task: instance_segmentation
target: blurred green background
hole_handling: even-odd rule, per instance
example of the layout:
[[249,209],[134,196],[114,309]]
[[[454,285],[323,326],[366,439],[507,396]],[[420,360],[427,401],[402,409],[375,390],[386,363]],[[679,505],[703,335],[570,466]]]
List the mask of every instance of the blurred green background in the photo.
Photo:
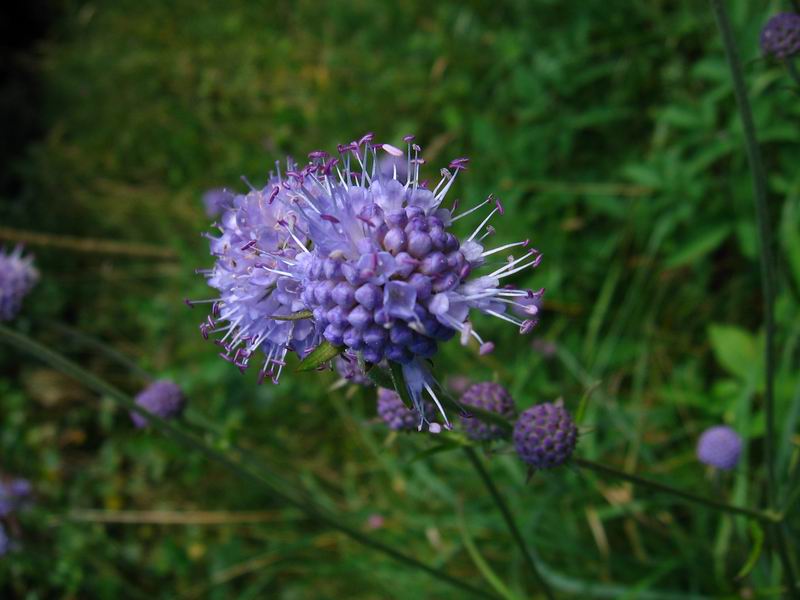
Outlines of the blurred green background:
[[[43,275],[15,325],[133,394],[144,381],[58,324],[67,325],[118,349],[150,373],[175,379],[225,443],[242,444],[351,523],[473,584],[487,586],[470,544],[513,592],[529,598],[535,584],[484,489],[458,451],[419,457],[437,443],[427,435],[392,435],[375,420],[374,391],[342,388],[330,393],[335,374],[285,374],[279,386],[256,386],[255,373],[239,375],[196,330],[205,309],[188,310],[181,299],[211,297],[195,267],[210,267],[201,194],[210,187],[244,188],[240,175],[262,184],[274,160],[349,141],[368,131],[396,145],[407,132],[417,134],[432,177],[456,155],[473,159],[454,191],[466,205],[495,192],[508,208],[497,225],[499,241],[530,237],[545,261],[517,283],[548,290],[541,324],[530,338],[487,318],[477,323],[498,346],[490,358],[451,343],[435,361],[440,375],[499,380],[513,392],[521,408],[562,396],[573,411],[591,387],[579,454],[732,502],[755,505],[763,495],[762,313],[751,186],[728,69],[709,5],[691,0],[621,0],[470,2],[315,2],[65,0],[31,6],[41,34],[7,55],[18,82],[3,87],[4,135],[0,245],[26,239]],[[455,598],[460,593],[331,532],[209,462],[152,432],[134,430],[126,413],[38,362],[0,347],[0,470],[32,480],[37,506],[19,517],[19,549],[0,559],[0,596],[27,598]],[[551,583],[566,597],[656,598],[701,595],[738,597],[768,585],[772,576],[763,557],[746,577],[736,578],[755,541],[745,522],[567,467],[531,478],[506,445],[500,445],[486,460]],[[731,0],[730,5],[769,175],[770,204],[779,255],[779,358],[777,392],[780,474],[791,469],[797,442],[800,263],[800,102],[783,68],[760,57],[757,32],[782,3]],[[735,473],[714,477],[693,458],[698,432],[724,421],[746,437],[744,460]],[[237,511],[259,511],[257,523],[207,524],[99,523],[119,511],[156,511],[168,522],[175,510],[235,519]]]

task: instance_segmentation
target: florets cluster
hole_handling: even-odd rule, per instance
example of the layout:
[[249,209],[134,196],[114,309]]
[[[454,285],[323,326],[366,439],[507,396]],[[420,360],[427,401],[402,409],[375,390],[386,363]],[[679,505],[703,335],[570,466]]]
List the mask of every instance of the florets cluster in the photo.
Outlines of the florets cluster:
[[9,321],[17,315],[21,307],[23,298],[28,294],[40,278],[38,272],[34,266],[32,256],[23,256],[21,247],[17,246],[12,252],[0,251],[0,321]]
[[[401,365],[409,392],[424,421],[423,392],[427,393],[442,411],[425,359],[434,356],[440,343],[459,333],[463,344],[475,338],[482,354],[494,348],[475,331],[469,316],[473,309],[514,324],[523,334],[535,327],[542,291],[522,290],[500,283],[504,278],[539,264],[542,255],[528,248],[527,240],[485,249],[485,240],[495,232],[488,222],[505,211],[493,195],[463,213],[442,205],[459,172],[467,167],[468,158],[455,159],[441,173],[441,181],[431,189],[420,179],[421,149],[407,136],[405,151],[388,144],[375,144],[370,133],[359,140],[338,147],[338,158],[318,150],[309,154],[310,163],[301,168],[290,160],[284,173],[278,167],[265,187],[234,198],[218,224],[221,236],[212,239],[211,248],[217,264],[206,273],[210,285],[220,291],[220,299],[213,299],[212,315],[200,326],[203,336],[221,333],[222,356],[244,371],[258,349],[266,355],[259,374],[277,382],[288,351],[303,356],[325,342],[371,363],[390,361]],[[453,223],[486,206],[491,210],[469,237],[460,240],[449,230]],[[492,255],[520,248],[523,254],[492,263]]]
[[[515,403],[510,393],[500,384],[489,382],[483,382],[470,386],[461,397],[461,402],[468,411],[470,407],[476,407],[483,410],[495,413],[509,420],[514,419],[516,412]],[[461,416],[461,423],[469,438],[478,441],[488,441],[502,438],[505,432],[499,425],[487,423],[478,418],[467,416]]]
[[697,445],[697,456],[699,461],[707,465],[724,470],[733,469],[738,463],[742,447],[742,440],[738,433],[728,426],[714,426],[702,432]]
[[521,414],[514,426],[513,437],[516,450],[521,459],[535,469],[547,469],[559,466],[566,462],[572,454],[577,444],[578,430],[571,416],[563,406],[562,401],[552,403],[545,403],[534,406]]
[[334,365],[338,374],[345,380],[353,384],[364,386],[372,386],[373,384],[371,380],[362,370],[358,363],[357,358],[347,354],[343,354],[335,358]]
[[4,517],[25,507],[30,501],[32,494],[32,486],[28,480],[20,478],[16,478],[8,481],[0,481],[0,517]]
[[793,13],[779,13],[770,18],[763,28],[760,37],[760,45],[764,53],[779,59],[786,59],[800,54],[800,15]]
[[212,189],[205,192],[202,199],[207,216],[211,218],[215,218],[219,216],[232,206],[235,195],[226,189]]
[[[397,392],[384,388],[378,388],[377,411],[378,415],[390,429],[401,431],[410,431],[418,429],[420,418],[416,410],[412,410],[406,407],[402,400]],[[425,411],[424,419],[429,420],[433,418],[435,411],[433,405],[429,402],[425,402],[423,406]]]
[[[164,419],[169,419],[179,416],[185,408],[186,399],[178,385],[169,380],[160,380],[151,384],[135,397],[136,404]],[[136,427],[141,428],[147,426],[147,419],[137,413],[132,412],[131,417]]]

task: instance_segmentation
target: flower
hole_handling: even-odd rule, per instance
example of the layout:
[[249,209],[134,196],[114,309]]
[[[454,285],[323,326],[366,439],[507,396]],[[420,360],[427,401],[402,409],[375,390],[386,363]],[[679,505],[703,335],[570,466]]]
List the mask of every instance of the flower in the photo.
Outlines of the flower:
[[32,494],[32,487],[28,480],[20,478],[16,478],[6,482],[0,481],[0,517],[6,516],[25,507],[28,503]]
[[[378,387],[377,409],[377,413],[387,426],[391,429],[399,431],[410,431],[421,428],[421,420],[415,410],[411,410],[405,405],[397,392],[384,388]],[[425,419],[429,421],[433,417],[435,410],[431,403],[427,402],[423,405],[426,414],[424,415]],[[438,431],[438,427],[432,427],[433,432]]]
[[206,191],[202,198],[207,216],[211,218],[216,218],[227,210],[231,205],[235,195],[226,189],[221,189],[217,188]]
[[[319,150],[309,154],[310,163],[301,168],[288,160],[285,173],[273,173],[266,187],[235,198],[220,220],[221,237],[212,239],[211,247],[217,263],[205,274],[221,296],[212,300],[212,315],[201,327],[201,334],[225,333],[218,342],[226,351],[221,355],[244,371],[257,349],[266,355],[259,380],[269,375],[276,383],[288,351],[304,356],[324,341],[372,363],[392,362],[400,365],[421,425],[426,422],[423,394],[428,394],[450,426],[436,393],[437,385],[425,360],[437,354],[438,344],[458,334],[463,345],[475,338],[483,355],[495,347],[477,333],[469,317],[472,310],[505,320],[526,334],[535,326],[543,291],[521,290],[500,281],[540,263],[541,255],[524,240],[487,249],[486,240],[496,231],[488,222],[505,209],[493,195],[464,212],[442,205],[459,172],[467,168],[468,158],[453,159],[432,190],[420,176],[421,148],[407,135],[405,151],[388,144],[374,144],[372,133],[338,147],[339,158]],[[489,211],[471,235],[460,241],[450,230],[452,224],[486,207]],[[491,265],[492,257],[517,248],[523,253]],[[395,162],[390,172],[380,164],[385,152]]]
[[[461,397],[461,402],[468,412],[470,406],[479,408],[512,420],[516,413],[515,403],[509,392],[500,384],[489,382],[484,382],[471,385]],[[478,441],[487,441],[503,438],[504,430],[498,425],[485,423],[479,419],[469,416],[461,416],[461,422],[468,436],[472,439]]]
[[[186,399],[181,390],[174,382],[165,379],[156,381],[148,386],[135,397],[135,404],[164,419],[169,419],[179,416],[185,408]],[[145,417],[137,413],[131,411],[131,417],[136,427],[141,428],[145,427],[148,422]]]
[[724,470],[733,469],[738,463],[742,447],[742,440],[738,433],[728,426],[721,425],[708,428],[702,433],[698,441],[696,451],[698,460],[704,464]]
[[30,292],[39,279],[39,273],[33,265],[33,257],[29,255],[25,257],[22,256],[22,247],[18,246],[9,253],[4,250],[0,252],[0,321],[8,321],[14,318],[20,310],[23,298]]
[[761,31],[760,44],[763,52],[776,58],[781,59],[789,58],[800,53],[800,15],[793,13],[779,13],[770,18]]
[[373,385],[372,381],[367,375],[363,373],[356,358],[347,354],[342,354],[335,359],[334,364],[339,375],[345,380],[356,385],[369,386]]
[[568,460],[576,446],[578,433],[577,428],[571,416],[563,406],[563,401],[552,403],[544,403],[533,406],[522,413],[515,424],[513,434],[515,448],[520,458],[535,469],[547,469],[559,466]]

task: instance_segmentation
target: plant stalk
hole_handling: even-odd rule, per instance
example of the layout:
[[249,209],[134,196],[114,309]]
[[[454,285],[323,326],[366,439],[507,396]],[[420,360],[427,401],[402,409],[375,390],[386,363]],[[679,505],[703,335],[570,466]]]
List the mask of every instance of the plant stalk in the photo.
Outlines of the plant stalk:
[[509,508],[496,487],[490,474],[486,469],[473,447],[465,445],[464,451],[471,464],[479,475],[501,513],[514,540],[521,551],[526,564],[537,580],[543,592],[548,599],[553,600],[554,596],[552,591],[540,572],[528,547],[524,540]]

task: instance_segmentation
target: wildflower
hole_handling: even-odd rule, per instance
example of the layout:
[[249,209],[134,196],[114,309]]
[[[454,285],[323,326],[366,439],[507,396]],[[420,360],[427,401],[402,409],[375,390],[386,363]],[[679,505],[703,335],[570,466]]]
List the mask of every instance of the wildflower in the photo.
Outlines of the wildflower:
[[[164,419],[169,419],[179,416],[185,408],[186,399],[181,390],[175,383],[169,380],[159,380],[149,385],[135,397],[136,404],[154,414]],[[137,429],[147,426],[147,419],[135,412],[131,412],[131,417]]]
[[576,447],[578,431],[573,419],[563,406],[563,401],[552,403],[545,403],[534,406],[521,414],[514,426],[513,437],[516,450],[521,459],[535,469],[547,469],[559,466],[568,460]]
[[20,310],[23,298],[29,293],[39,279],[39,273],[33,265],[33,257],[29,255],[25,257],[22,256],[22,247],[18,246],[9,253],[0,250],[0,321],[8,321],[14,318]]
[[800,53],[800,15],[793,13],[779,13],[770,18],[761,31],[760,44],[763,52],[776,58],[781,59],[790,58]]
[[366,524],[368,529],[373,530],[381,529],[385,524],[385,518],[380,513],[374,513],[369,515],[368,519]]
[[[384,388],[378,388],[377,413],[387,426],[391,429],[399,431],[411,431],[419,428],[420,417],[415,410],[410,410],[403,402],[399,395],[395,391]],[[426,414],[422,416],[429,421],[433,416],[435,411],[432,405],[428,401],[423,405]],[[434,432],[439,428],[433,427]]]
[[698,460],[704,464],[724,470],[733,469],[738,463],[742,447],[742,440],[738,433],[728,426],[714,426],[705,430],[699,438],[696,451]]
[[[212,301],[212,317],[200,327],[203,335],[225,332],[218,342],[227,351],[221,355],[244,371],[258,348],[267,355],[259,380],[268,374],[276,383],[289,350],[303,356],[324,341],[374,364],[389,361],[400,365],[421,425],[427,421],[423,395],[428,394],[450,426],[435,390],[436,384],[425,360],[436,354],[439,344],[458,334],[463,345],[475,338],[483,355],[495,347],[477,332],[469,318],[472,309],[513,324],[524,334],[534,329],[542,291],[522,290],[500,283],[506,278],[539,264],[541,256],[526,240],[486,249],[486,241],[495,231],[489,220],[505,212],[501,203],[491,195],[476,206],[459,213],[455,203],[448,208],[442,205],[459,172],[466,169],[468,158],[457,158],[441,171],[441,179],[432,189],[420,178],[421,150],[409,135],[405,151],[388,144],[374,144],[372,133],[338,148],[338,159],[320,151],[311,152],[309,164],[301,168],[289,161],[284,176],[278,171],[263,190],[236,197],[220,221],[221,238],[212,238],[212,252],[217,258],[214,268],[208,272],[209,284],[220,291],[220,298]],[[467,239],[459,240],[449,229],[453,223],[486,207],[488,213]],[[405,163],[405,169],[380,170],[378,152]],[[494,264],[489,262],[517,247],[522,254]],[[488,271],[476,277],[479,268]]]
[[346,354],[342,354],[335,359],[334,364],[339,375],[345,380],[356,385],[369,386],[373,385],[371,380],[367,375],[363,373],[356,358]]
[[16,478],[6,482],[0,481],[0,517],[6,516],[25,507],[28,503],[32,494],[31,484],[28,480],[20,478]]
[[[495,413],[508,419],[513,419],[516,413],[514,401],[509,392],[501,385],[489,382],[475,384],[469,387],[461,397],[461,402],[468,411],[471,406]],[[468,436],[472,439],[478,441],[487,441],[503,438],[504,430],[498,425],[485,423],[479,419],[468,416],[461,416],[461,422]]]
[[234,196],[231,192],[225,189],[211,189],[204,193],[202,200],[204,205],[207,216],[211,218],[216,218],[226,211],[232,204]]

